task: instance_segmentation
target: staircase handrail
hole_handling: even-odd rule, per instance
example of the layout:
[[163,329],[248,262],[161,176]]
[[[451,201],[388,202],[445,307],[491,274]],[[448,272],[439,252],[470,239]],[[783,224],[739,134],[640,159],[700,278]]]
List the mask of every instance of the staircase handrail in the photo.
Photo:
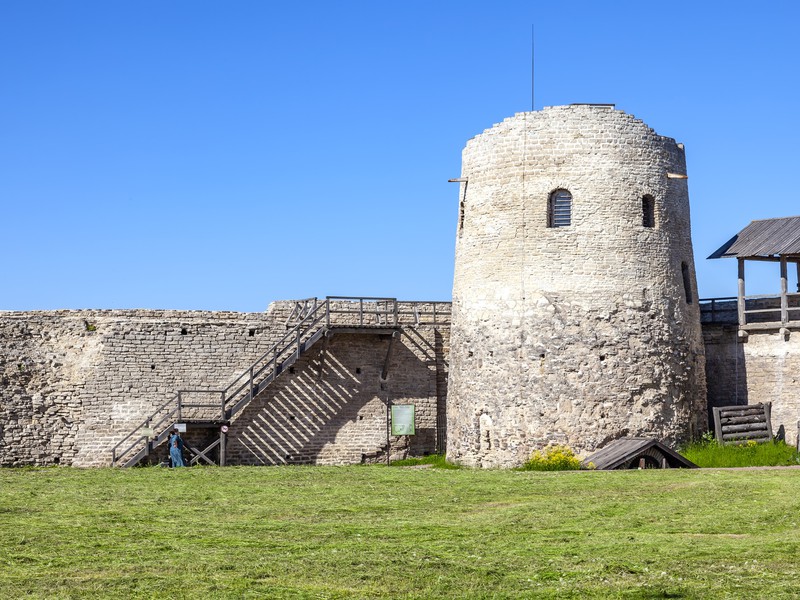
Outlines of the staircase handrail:
[[[358,326],[365,326],[364,315],[374,315],[378,325],[383,325],[395,327],[398,326],[398,302],[396,298],[388,297],[361,297],[339,296],[326,296],[326,304],[328,305],[327,314],[327,326],[331,325],[331,315],[342,314],[359,314]],[[354,310],[329,306],[332,300],[335,302],[340,301],[358,303],[358,308]],[[374,305],[374,310],[369,310],[365,311],[365,302]],[[381,303],[385,303],[386,307],[382,309]]]
[[[127,455],[144,440],[148,444],[150,435],[137,435],[141,430],[147,428],[155,430],[160,428],[175,415],[180,420],[182,404],[181,397],[182,392],[222,393],[221,402],[213,405],[195,404],[184,404],[183,407],[197,407],[220,406],[220,421],[228,421],[233,415],[229,408],[230,402],[238,397],[249,385],[248,394],[252,394],[254,381],[260,379],[262,374],[271,367],[273,373],[277,374],[280,362],[286,351],[292,349],[299,353],[300,346],[311,331],[319,325],[328,321],[328,301],[317,303],[315,298],[314,306],[295,326],[286,333],[237,377],[223,389],[206,389],[196,388],[189,390],[179,390],[138,425],[124,438],[112,448],[112,465]],[[157,415],[168,408],[172,404],[176,405],[157,422],[153,422]],[[163,430],[154,439],[158,443],[163,440]],[[120,451],[120,446],[135,437],[124,450]],[[244,378],[235,390],[230,391]]]
[[150,423],[156,416],[173,402],[177,402],[178,395],[177,393],[170,398],[149,415],[142,423],[138,425],[124,438],[112,448],[112,465],[116,463],[118,458],[125,456],[143,440],[149,440],[150,436],[142,434],[138,437],[123,451],[119,451],[120,446],[138,433],[142,429],[155,429],[161,426],[165,420],[175,414],[175,410],[168,411],[167,415],[160,420],[155,424]]
[[[112,466],[126,456],[144,440],[148,444],[158,445],[167,435],[175,416],[179,421],[182,417],[182,407],[203,407],[220,406],[220,422],[228,422],[238,410],[247,404],[243,400],[250,401],[259,390],[258,385],[272,375],[273,379],[278,376],[285,361],[284,355],[289,351],[299,358],[305,342],[312,337],[323,327],[330,327],[332,323],[331,314],[359,314],[359,325],[364,326],[364,315],[374,315],[379,326],[400,327],[400,314],[413,314],[418,325],[420,321],[419,314],[432,314],[435,324],[439,315],[448,314],[448,310],[437,311],[436,305],[450,305],[446,302],[411,303],[432,305],[431,311],[420,311],[416,305],[410,310],[400,310],[396,298],[372,297],[327,296],[323,302],[313,298],[297,301],[290,318],[295,317],[301,319],[266,351],[253,362],[224,388],[179,390],[112,448]],[[185,392],[210,393],[221,394],[220,400],[214,404],[183,404],[181,396]],[[331,308],[331,301],[358,302],[358,310],[338,307]],[[142,429],[150,429],[154,432],[162,428],[169,420],[167,427],[155,435],[137,435]],[[365,310],[365,302],[374,305],[374,309]],[[119,449],[132,438],[136,438],[123,450]],[[156,416],[166,410],[165,414],[155,423]],[[167,410],[173,403],[175,408]]]
[[[253,385],[265,371],[271,368],[272,372],[277,372],[280,362],[280,358],[289,350],[293,348],[295,352],[299,352],[300,346],[307,334],[316,330],[317,326],[327,319],[328,301],[318,304],[291,329],[286,332],[283,336],[238,376],[222,390],[225,399],[224,403],[226,412],[223,416],[223,420],[230,419],[234,414],[227,414],[229,401],[236,399],[249,385],[248,393],[252,394]],[[231,391],[234,386],[244,379],[235,390]],[[319,315],[324,307],[325,312]]]
[[317,297],[311,297],[294,301],[294,306],[286,320],[285,324],[287,329],[291,327],[293,322],[297,319],[301,320],[311,312],[316,310],[318,303]]

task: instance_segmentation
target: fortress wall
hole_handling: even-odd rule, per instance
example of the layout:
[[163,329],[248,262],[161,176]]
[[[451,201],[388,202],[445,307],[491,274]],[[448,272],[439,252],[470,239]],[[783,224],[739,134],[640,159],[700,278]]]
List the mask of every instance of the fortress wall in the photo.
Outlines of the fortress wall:
[[[246,313],[162,310],[83,310],[0,312],[0,466],[47,465],[101,466],[110,464],[112,447],[180,388],[220,388],[227,384],[286,333],[286,320],[295,302],[275,302],[266,313]],[[263,419],[278,423],[291,413],[314,422],[320,429],[313,443],[303,445],[303,453],[281,445],[281,452],[327,463],[362,462],[361,453],[377,453],[385,444],[385,400],[418,402],[419,437],[412,439],[411,451],[422,453],[435,450],[437,405],[443,411],[446,375],[446,330],[408,329],[391,358],[389,376],[382,389],[374,373],[379,363],[382,370],[387,341],[346,335],[334,336],[329,345],[330,360],[324,361],[323,378],[317,376],[321,342],[295,365],[296,375],[287,373],[255,401],[262,410],[245,409],[232,425],[232,434],[249,430],[248,415],[263,427]],[[231,442],[232,456],[250,464],[263,464],[276,455],[262,444],[256,454]],[[379,416],[384,420],[376,436],[364,426],[375,423]],[[397,439],[393,445],[402,454],[404,441]]]
[[447,331],[422,326],[415,329],[406,329],[394,343],[389,357],[386,381],[380,379],[390,342],[388,336],[336,334],[326,343],[320,342],[294,365],[294,372],[284,374],[237,416],[230,428],[227,456],[235,464],[350,464],[380,462],[386,460],[387,438],[387,403],[416,405],[416,436],[390,437],[392,459],[432,453],[437,450],[437,411],[442,391],[436,382],[446,376],[445,349],[436,339],[447,336]]
[[705,349],[709,429],[713,431],[713,419],[712,408],[718,406],[726,406],[748,403],[747,382],[746,378],[747,372],[744,360],[743,344],[737,343],[737,333],[738,329],[737,325],[703,323],[702,327]]
[[772,420],[773,434],[784,436],[788,444],[797,445],[800,416],[800,332],[793,331],[787,339],[777,331],[751,331],[744,342],[737,341],[736,328],[720,325],[704,324],[703,329],[707,352],[708,407],[737,404],[735,382],[739,381],[738,404],[754,404],[760,402],[772,402]]
[[111,463],[111,447],[158,406],[168,400],[179,387],[213,387],[229,381],[285,332],[284,322],[292,303],[276,304],[269,313],[244,313],[164,310],[73,310],[0,313],[0,465],[54,465],[97,466]]

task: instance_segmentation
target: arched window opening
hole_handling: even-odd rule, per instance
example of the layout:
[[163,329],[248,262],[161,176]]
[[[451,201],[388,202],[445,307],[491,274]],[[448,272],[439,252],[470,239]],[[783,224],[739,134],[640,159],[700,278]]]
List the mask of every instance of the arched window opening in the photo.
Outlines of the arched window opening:
[[682,262],[681,267],[684,288],[687,305],[693,303],[693,299],[690,276],[688,264],[686,262]]
[[560,189],[552,193],[549,200],[548,221],[548,227],[566,227],[571,225],[571,211],[572,195],[566,190]]
[[646,228],[655,228],[655,199],[649,195],[644,195],[642,199],[642,225]]

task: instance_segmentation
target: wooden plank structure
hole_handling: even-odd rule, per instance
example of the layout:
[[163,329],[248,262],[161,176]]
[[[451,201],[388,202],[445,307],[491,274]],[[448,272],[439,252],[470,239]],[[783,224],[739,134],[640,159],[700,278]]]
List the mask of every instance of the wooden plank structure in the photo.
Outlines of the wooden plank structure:
[[743,444],[750,441],[761,442],[771,441],[773,437],[771,425],[771,403],[757,403],[759,404],[714,407],[713,412],[715,428],[715,437],[720,444]]
[[[327,296],[323,301],[313,298],[297,301],[286,322],[286,332],[283,337],[223,389],[181,389],[139,424],[112,449],[112,466],[132,467],[145,459],[168,438],[174,426],[180,422],[193,429],[216,429],[220,434],[203,449],[186,445],[186,449],[191,456],[189,464],[216,464],[225,467],[229,426],[235,416],[282,374],[288,372],[297,360],[322,339],[324,345],[333,335],[342,333],[389,336],[389,343],[381,374],[386,379],[392,353],[402,330],[416,327],[422,324],[435,325],[449,323],[451,307],[448,302],[404,302],[402,308],[396,298]],[[325,356],[325,345],[322,350],[322,361]]]
[[654,438],[637,437],[624,437],[612,442],[588,457],[581,464],[587,468],[591,463],[596,470],[613,470],[657,468],[698,468],[696,465]]
[[[738,262],[738,321],[741,330],[782,328],[787,331],[789,327],[800,328],[800,216],[753,221],[716,251],[708,259],[735,257]],[[765,296],[746,296],[745,287],[745,264],[747,260],[756,261],[778,262],[780,267],[780,287],[779,304],[769,305],[764,300]],[[788,263],[794,263],[797,271],[798,288],[794,294],[788,291]],[[754,301],[755,306],[748,308],[747,302],[748,298]]]

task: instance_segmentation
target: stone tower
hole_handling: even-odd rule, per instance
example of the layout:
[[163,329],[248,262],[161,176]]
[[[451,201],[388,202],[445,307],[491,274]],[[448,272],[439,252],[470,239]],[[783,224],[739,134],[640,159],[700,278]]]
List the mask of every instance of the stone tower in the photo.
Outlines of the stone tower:
[[704,358],[690,230],[684,146],[657,134],[640,120],[606,105],[570,105],[517,114],[468,141],[463,154],[455,269],[450,371],[448,390],[448,458],[463,464],[488,467],[520,465],[533,451],[551,443],[564,443],[585,454],[623,435],[647,435],[671,443],[682,442],[706,426]]

